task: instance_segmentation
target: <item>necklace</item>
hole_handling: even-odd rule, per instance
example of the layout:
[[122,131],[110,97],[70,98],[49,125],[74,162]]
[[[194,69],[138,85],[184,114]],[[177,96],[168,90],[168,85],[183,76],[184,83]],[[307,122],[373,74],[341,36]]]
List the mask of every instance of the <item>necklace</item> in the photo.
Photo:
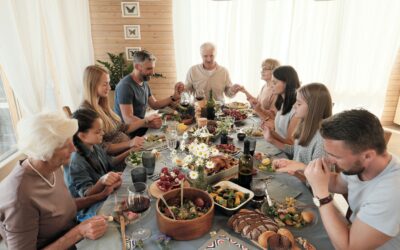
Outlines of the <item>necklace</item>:
[[32,169],[33,170],[48,184],[51,188],[55,187],[56,181],[56,177],[54,172],[53,171],[53,176],[54,182],[52,185],[49,180],[48,180],[41,174],[40,173],[37,169],[36,170],[30,162],[28,158],[27,160],[28,166],[30,166]]

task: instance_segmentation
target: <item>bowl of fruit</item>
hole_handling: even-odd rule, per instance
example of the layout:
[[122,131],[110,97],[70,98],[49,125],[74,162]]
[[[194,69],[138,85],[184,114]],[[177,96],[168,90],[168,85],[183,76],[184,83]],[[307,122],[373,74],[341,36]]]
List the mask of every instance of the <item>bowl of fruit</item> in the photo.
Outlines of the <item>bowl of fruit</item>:
[[163,167],[160,174],[160,179],[150,185],[149,191],[152,196],[156,198],[158,198],[163,194],[173,189],[179,188],[180,185],[182,180],[184,183],[184,187],[189,187],[190,185],[185,179],[185,175],[177,168],[171,170],[166,167]]

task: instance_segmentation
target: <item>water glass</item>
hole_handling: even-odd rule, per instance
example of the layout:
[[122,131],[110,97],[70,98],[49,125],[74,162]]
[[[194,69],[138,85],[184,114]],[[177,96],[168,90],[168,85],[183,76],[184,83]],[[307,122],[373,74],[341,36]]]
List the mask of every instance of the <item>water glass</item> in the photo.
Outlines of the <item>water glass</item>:
[[156,159],[154,154],[152,152],[148,151],[144,152],[143,151],[142,158],[142,162],[143,166],[146,170],[147,175],[152,175],[154,172]]
[[131,170],[131,175],[132,181],[133,183],[140,182],[146,182],[147,178],[146,172],[146,168],[142,167],[137,167]]

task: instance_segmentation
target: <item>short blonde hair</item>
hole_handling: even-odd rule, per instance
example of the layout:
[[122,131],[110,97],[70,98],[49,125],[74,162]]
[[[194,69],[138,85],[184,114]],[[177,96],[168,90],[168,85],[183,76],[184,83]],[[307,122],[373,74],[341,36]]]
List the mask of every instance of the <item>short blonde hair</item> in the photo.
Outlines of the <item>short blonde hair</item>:
[[62,146],[67,140],[73,136],[78,129],[78,125],[77,120],[67,118],[64,114],[56,112],[48,112],[44,113],[40,113],[23,119],[17,124],[18,140],[18,149],[29,157],[39,160],[47,161],[53,156],[54,150]]
[[280,66],[280,62],[278,60],[270,58],[265,59],[262,63],[262,67],[263,69],[268,67],[269,69],[273,70],[278,67]]

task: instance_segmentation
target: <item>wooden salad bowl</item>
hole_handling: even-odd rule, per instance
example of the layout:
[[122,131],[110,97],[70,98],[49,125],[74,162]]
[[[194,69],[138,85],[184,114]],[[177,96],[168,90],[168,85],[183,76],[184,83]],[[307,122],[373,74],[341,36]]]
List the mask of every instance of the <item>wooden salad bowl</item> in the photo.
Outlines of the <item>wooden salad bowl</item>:
[[[200,237],[209,232],[212,226],[214,214],[214,205],[213,200],[210,195],[206,192],[198,189],[192,188],[184,188],[184,197],[192,200],[199,197],[203,199],[206,203],[211,204],[210,208],[207,213],[200,217],[194,219],[188,220],[175,220],[170,218],[166,216],[160,211],[159,206],[163,201],[159,198],[156,203],[156,217],[159,230],[163,233],[169,236],[175,240],[181,240],[183,241],[196,239]],[[167,202],[172,198],[176,197],[180,197],[180,189],[175,189],[165,193],[163,196]]]

